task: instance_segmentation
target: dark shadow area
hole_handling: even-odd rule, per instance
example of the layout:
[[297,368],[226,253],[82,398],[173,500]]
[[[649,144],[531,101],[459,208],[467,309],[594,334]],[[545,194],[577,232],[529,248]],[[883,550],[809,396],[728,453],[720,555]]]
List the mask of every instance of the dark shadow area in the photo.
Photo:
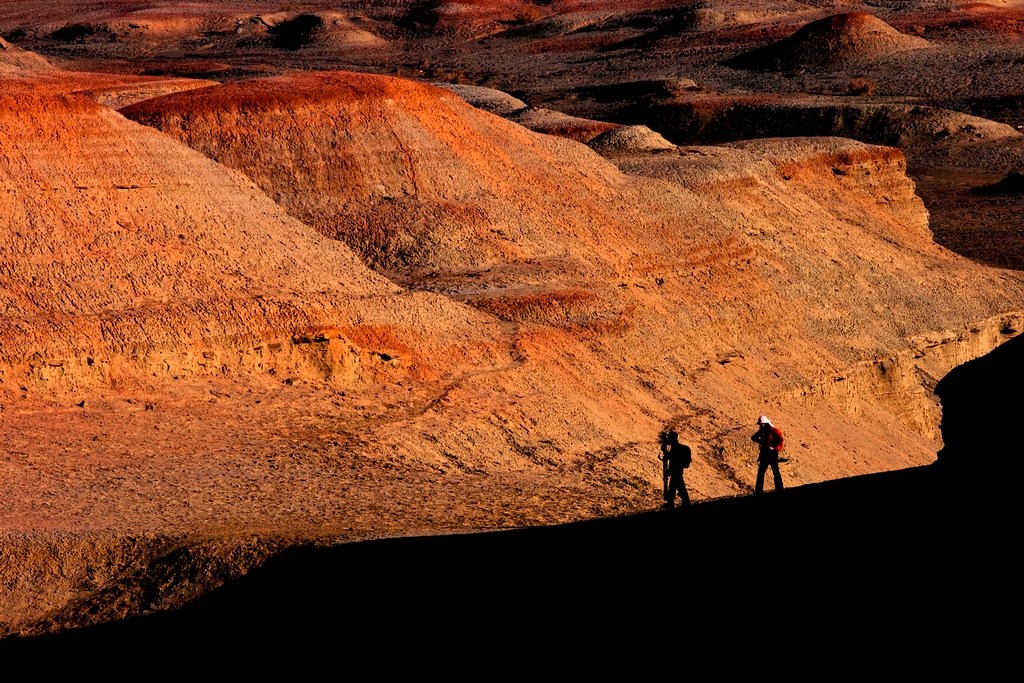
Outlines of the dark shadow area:
[[280,664],[315,653],[340,657],[346,667],[399,665],[422,671],[487,658],[498,671],[548,661],[590,667],[626,657],[671,658],[665,642],[685,639],[690,665],[705,670],[707,651],[746,651],[754,660],[778,647],[775,656],[806,662],[833,658],[849,664],[885,657],[916,672],[972,657],[977,675],[1017,650],[1008,645],[1021,604],[1018,495],[1021,449],[1017,434],[1024,363],[1024,337],[1017,337],[987,356],[958,368],[939,384],[946,446],[933,465],[785,489],[779,493],[702,502],[689,507],[568,525],[489,533],[367,541],[327,549],[296,548],[279,555],[241,579],[177,611],[46,637],[2,642],[2,653],[62,653],[77,647],[97,658],[122,653],[167,658],[172,652],[218,659]]
[[[1024,336],[1017,335],[985,356],[954,369],[935,388],[943,406],[942,430],[944,447],[938,454],[938,461],[953,479],[964,488],[963,495],[991,502],[1001,501],[1006,507],[1015,508],[1020,487],[1019,475],[1024,471],[1024,445],[1022,441],[1024,418]],[[1016,334],[1019,330],[1008,327],[1001,331],[1005,334]]]
[[99,32],[97,27],[87,24],[73,24],[64,26],[50,34],[50,38],[56,41],[63,42],[70,42],[79,40],[85,38],[92,38]]
[[909,163],[908,174],[916,183],[916,190],[929,212],[929,225],[936,243],[970,259],[993,267],[1024,270],[1024,234],[1019,227],[1021,213],[1024,208],[1024,195],[1019,176],[1012,172],[994,181],[990,173],[980,175],[973,170],[945,168]]
[[1019,195],[1024,194],[1024,174],[1013,170],[998,182],[971,189],[972,192],[979,195]]
[[304,14],[271,27],[268,32],[273,38],[274,47],[286,50],[297,50],[312,43],[316,33],[324,29],[325,23],[321,17],[311,14]]

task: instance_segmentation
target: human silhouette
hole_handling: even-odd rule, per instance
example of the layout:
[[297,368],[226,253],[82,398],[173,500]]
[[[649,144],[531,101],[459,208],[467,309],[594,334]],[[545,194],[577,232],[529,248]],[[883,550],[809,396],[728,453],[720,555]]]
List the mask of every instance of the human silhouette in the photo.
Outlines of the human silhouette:
[[779,462],[779,455],[784,447],[784,439],[781,430],[772,424],[767,416],[762,415],[757,419],[758,431],[753,434],[751,440],[759,444],[759,452],[757,473],[754,494],[759,495],[763,493],[764,479],[767,469],[771,467],[773,474],[775,491],[783,491],[783,485]]
[[660,445],[661,451],[659,458],[663,464],[664,488],[664,502],[663,507],[670,509],[675,507],[676,496],[679,497],[681,505],[686,506],[690,505],[690,501],[683,477],[684,469],[690,466],[692,459],[692,451],[688,445],[680,443],[678,439],[678,433],[673,429],[667,429],[660,435]]

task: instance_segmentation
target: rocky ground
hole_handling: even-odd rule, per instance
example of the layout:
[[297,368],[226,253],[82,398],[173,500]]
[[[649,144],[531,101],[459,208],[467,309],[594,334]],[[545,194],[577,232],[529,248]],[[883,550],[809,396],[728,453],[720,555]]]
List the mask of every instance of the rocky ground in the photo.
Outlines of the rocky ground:
[[[488,622],[473,600],[481,580],[462,575],[478,548],[451,546],[474,531],[532,531],[605,523],[601,533],[488,550],[483,569],[510,583],[533,571],[514,594],[538,621],[598,613],[556,600],[550,585],[607,561],[606,592],[627,603],[664,558],[632,564],[662,533],[691,533],[694,551],[731,585],[693,609],[738,609],[744,541],[774,559],[816,544],[825,527],[800,521],[818,514],[847,530],[826,544],[829,558],[784,594],[806,611],[827,573],[881,572],[893,578],[844,595],[890,606],[909,574],[953,578],[950,547],[983,554],[948,516],[950,498],[975,511],[966,521],[992,523],[1007,492],[972,463],[940,385],[958,367],[1012,344],[1022,324],[1021,133],[1019,58],[1024,12],[1014,3],[530,3],[420,4],[296,3],[286,10],[261,3],[40,3],[16,0],[0,6],[3,185],[0,266],[1,585],[0,630],[8,643],[95,626],[94,638],[170,638],[208,618],[236,631],[246,623],[321,622],[270,603],[295,571],[338,580],[321,599],[369,619],[394,562],[436,565],[418,609]],[[789,537],[776,547],[736,529],[765,520],[766,506],[753,506],[753,421],[770,413],[788,434],[787,493],[768,514],[786,515]],[[701,516],[650,516],[662,501],[657,434],[675,425],[696,451],[686,482]],[[857,535],[845,495],[886,501]],[[931,470],[943,448],[959,469],[936,485]],[[436,539],[430,550],[379,550],[397,539]],[[606,609],[622,620],[652,619],[647,610]],[[1012,378],[1019,362],[1003,359],[996,374]],[[843,537],[864,557],[848,566]],[[265,613],[238,610],[265,595]]]

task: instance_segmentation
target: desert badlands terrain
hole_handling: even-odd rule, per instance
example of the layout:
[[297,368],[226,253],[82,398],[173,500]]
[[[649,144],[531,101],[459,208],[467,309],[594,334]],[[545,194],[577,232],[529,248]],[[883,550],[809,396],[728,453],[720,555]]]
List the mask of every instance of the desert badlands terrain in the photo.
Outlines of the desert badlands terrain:
[[[687,605],[703,623],[735,623],[735,609],[846,620],[849,609],[870,604],[876,628],[905,626],[913,602],[913,635],[951,612],[962,625],[1015,601],[1002,548],[1018,534],[1007,454],[1022,364],[1018,335],[1024,327],[1024,3],[608,0],[304,2],[8,2],[0,3],[0,639],[12,649],[93,634],[97,642],[247,629],[279,640],[318,613],[317,634],[344,634],[351,651],[380,643],[370,635],[403,611],[421,640],[436,629],[465,638],[515,610],[535,634],[597,619],[660,624],[666,618],[661,573],[706,571]],[[769,414],[786,434],[785,492],[753,498],[757,451],[750,439],[758,415]],[[695,454],[685,478],[692,508],[663,512],[658,433],[674,426]],[[869,591],[839,581],[869,575]]]

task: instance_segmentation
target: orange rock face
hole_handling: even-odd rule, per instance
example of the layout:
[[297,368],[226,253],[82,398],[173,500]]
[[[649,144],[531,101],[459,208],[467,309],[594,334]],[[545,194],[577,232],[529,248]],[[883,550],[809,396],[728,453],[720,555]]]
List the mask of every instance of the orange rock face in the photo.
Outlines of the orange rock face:
[[[221,162],[244,172],[294,215],[354,248],[374,267],[396,270],[435,268],[482,268],[510,260],[559,254],[576,246],[560,236],[591,231],[603,204],[621,178],[618,171],[585,148],[542,138],[502,119],[476,111],[447,91],[392,78],[344,73],[323,73],[244,82],[149,100],[121,110],[126,117],[161,129]],[[539,191],[523,192],[524,185]],[[591,164],[578,161],[591,156]]]
[[[1009,177],[1024,148],[1011,116],[1000,122],[938,106],[970,90],[1012,83],[971,69],[921,32],[897,31],[922,13],[826,14],[779,4],[455,3],[423,6],[315,3],[285,10],[263,3],[65,4],[77,11],[17,1],[0,8],[0,302],[0,544],[0,634],[35,633],[178,607],[290,546],[555,524],[648,511],[662,503],[657,434],[671,425],[694,450],[686,485],[695,503],[750,494],[757,466],[751,437],[757,415],[769,414],[788,436],[787,487],[931,464],[942,445],[941,406],[933,388],[950,370],[997,347],[1024,329],[1024,274],[991,266],[948,249],[971,214],[999,208],[1012,217],[1019,195],[965,192]],[[923,64],[945,75],[920,85],[901,66]],[[1013,64],[1013,50],[1001,44],[978,63]],[[732,68],[755,54],[772,68]],[[852,78],[869,79],[877,87],[853,92]],[[431,83],[442,72],[469,83]]]

